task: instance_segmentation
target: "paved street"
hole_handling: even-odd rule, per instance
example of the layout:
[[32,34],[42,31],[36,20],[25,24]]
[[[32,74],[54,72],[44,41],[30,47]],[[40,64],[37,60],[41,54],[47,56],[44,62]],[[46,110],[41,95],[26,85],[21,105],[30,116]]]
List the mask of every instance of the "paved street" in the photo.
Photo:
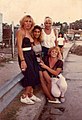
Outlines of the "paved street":
[[[43,109],[38,120],[82,120],[82,113],[81,115],[82,107],[82,56],[80,56],[73,54],[69,53],[67,58],[64,63],[64,71],[63,73],[66,78],[68,85],[68,89],[66,93],[66,102],[62,104],[53,104],[47,103],[46,104]],[[18,120],[37,120],[37,118],[39,115],[40,111],[42,108],[42,104],[44,104],[45,103],[43,99],[45,99],[45,98],[42,94],[38,94],[38,96],[42,99],[41,103],[37,103],[34,105],[33,106],[29,105],[22,105],[19,100],[19,94],[17,97],[8,107],[8,108],[3,111],[1,115],[2,116],[1,120],[7,120],[7,117],[8,115],[10,118],[8,120],[11,120],[12,118]],[[66,52],[71,44],[72,43],[68,43],[65,45],[64,52],[64,57],[66,57]],[[15,114],[12,113],[15,112]]]
[[82,56],[75,55],[73,54],[69,54],[64,64],[64,76],[66,77],[68,85],[68,89],[66,95],[66,102],[62,104],[53,104],[47,103],[44,108],[42,113],[38,120],[82,120]]

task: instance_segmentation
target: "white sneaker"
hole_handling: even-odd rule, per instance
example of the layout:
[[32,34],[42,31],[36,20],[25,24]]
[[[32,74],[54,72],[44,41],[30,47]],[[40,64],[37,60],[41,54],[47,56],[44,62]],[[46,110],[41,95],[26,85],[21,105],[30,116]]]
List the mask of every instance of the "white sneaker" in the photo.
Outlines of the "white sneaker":
[[34,95],[31,97],[30,98],[30,99],[36,102],[41,102],[41,99],[39,98]]
[[31,105],[35,103],[36,102],[32,101],[28,96],[24,98],[21,97],[20,100],[22,103],[30,104]]
[[54,100],[48,100],[49,103],[57,103],[55,104],[60,103],[61,103],[57,98]]

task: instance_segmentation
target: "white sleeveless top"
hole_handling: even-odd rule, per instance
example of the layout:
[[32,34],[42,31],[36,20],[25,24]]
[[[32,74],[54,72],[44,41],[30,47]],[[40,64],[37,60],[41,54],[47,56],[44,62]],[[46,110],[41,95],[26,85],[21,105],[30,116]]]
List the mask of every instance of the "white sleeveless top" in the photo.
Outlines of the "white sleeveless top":
[[37,56],[39,53],[41,56],[42,49],[41,44],[38,44],[33,46],[33,50]]
[[58,44],[59,45],[63,45],[64,44],[63,41],[64,43],[64,38],[59,38],[61,37],[57,38]]
[[45,48],[50,48],[56,45],[55,44],[56,37],[54,33],[54,30],[52,29],[50,34],[46,34],[43,29],[43,37],[42,46],[47,47]]
[[33,51],[34,51],[36,56],[37,62],[40,62],[41,60],[41,54],[42,56],[41,52],[42,54],[42,49],[41,44],[38,44],[33,46]]

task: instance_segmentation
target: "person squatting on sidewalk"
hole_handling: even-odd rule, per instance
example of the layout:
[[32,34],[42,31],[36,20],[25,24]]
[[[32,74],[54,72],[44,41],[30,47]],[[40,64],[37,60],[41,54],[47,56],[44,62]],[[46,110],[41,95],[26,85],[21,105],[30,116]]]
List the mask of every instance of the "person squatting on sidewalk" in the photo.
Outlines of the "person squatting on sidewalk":
[[51,95],[52,93],[52,96],[56,98],[55,100],[50,100],[48,96],[47,95],[48,99],[48,102],[54,103],[58,103],[65,102],[65,94],[67,90],[67,83],[63,75],[62,74],[63,65],[63,61],[59,59],[59,48],[57,47],[53,47],[49,49],[48,54],[48,55],[45,59],[44,63],[40,63],[41,67],[44,68],[43,72],[44,80],[45,78],[45,83],[47,86],[48,91]]

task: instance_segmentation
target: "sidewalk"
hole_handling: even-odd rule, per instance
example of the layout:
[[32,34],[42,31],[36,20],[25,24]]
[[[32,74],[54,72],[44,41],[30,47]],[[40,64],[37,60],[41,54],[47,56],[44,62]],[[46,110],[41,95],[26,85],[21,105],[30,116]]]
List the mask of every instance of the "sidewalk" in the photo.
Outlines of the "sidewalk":
[[63,56],[64,60],[64,62],[67,57],[69,51],[71,47],[72,47],[74,43],[70,42],[69,42],[65,43],[65,44],[63,52]]
[[[37,96],[40,97],[41,101],[40,103],[36,103],[34,105],[26,105],[26,104],[22,104],[22,103],[20,103],[20,101],[19,101],[19,97],[21,93],[12,102],[10,105],[8,105],[8,107],[1,113],[1,115],[2,116],[0,120],[11,120],[11,119],[15,118],[16,120],[37,120],[44,106],[45,103],[46,103],[45,97],[41,90],[35,90],[35,92]],[[72,47],[73,43],[69,42],[65,44],[65,47],[64,47],[64,62],[67,56],[69,50]],[[20,72],[20,71],[18,67],[17,64],[14,64],[14,65],[12,64],[13,67],[11,67],[8,64],[9,68],[7,68],[8,71],[10,69],[10,71],[13,71],[17,67],[17,72]],[[11,68],[12,68],[13,70],[11,70]],[[10,72],[8,73],[10,75]],[[12,74],[11,74],[11,77],[12,77]],[[37,91],[39,92],[37,93]],[[13,68],[14,67],[14,69]],[[9,118],[7,119],[7,118]],[[16,65],[16,66],[15,65]],[[19,70],[19,71],[18,70]]]
[[82,111],[81,113],[82,109],[82,55],[80,56],[81,55],[72,54],[70,51],[67,57],[65,63],[64,61],[64,66],[63,73],[66,79],[68,86],[65,96],[66,100],[64,103],[60,104],[54,104],[46,103],[40,116],[38,120],[48,120],[46,119],[51,120],[82,120]]
[[6,82],[13,78],[20,73],[20,67],[19,69],[18,61],[12,61],[8,62],[4,64],[2,64],[2,66],[0,68],[0,86],[1,86]]

